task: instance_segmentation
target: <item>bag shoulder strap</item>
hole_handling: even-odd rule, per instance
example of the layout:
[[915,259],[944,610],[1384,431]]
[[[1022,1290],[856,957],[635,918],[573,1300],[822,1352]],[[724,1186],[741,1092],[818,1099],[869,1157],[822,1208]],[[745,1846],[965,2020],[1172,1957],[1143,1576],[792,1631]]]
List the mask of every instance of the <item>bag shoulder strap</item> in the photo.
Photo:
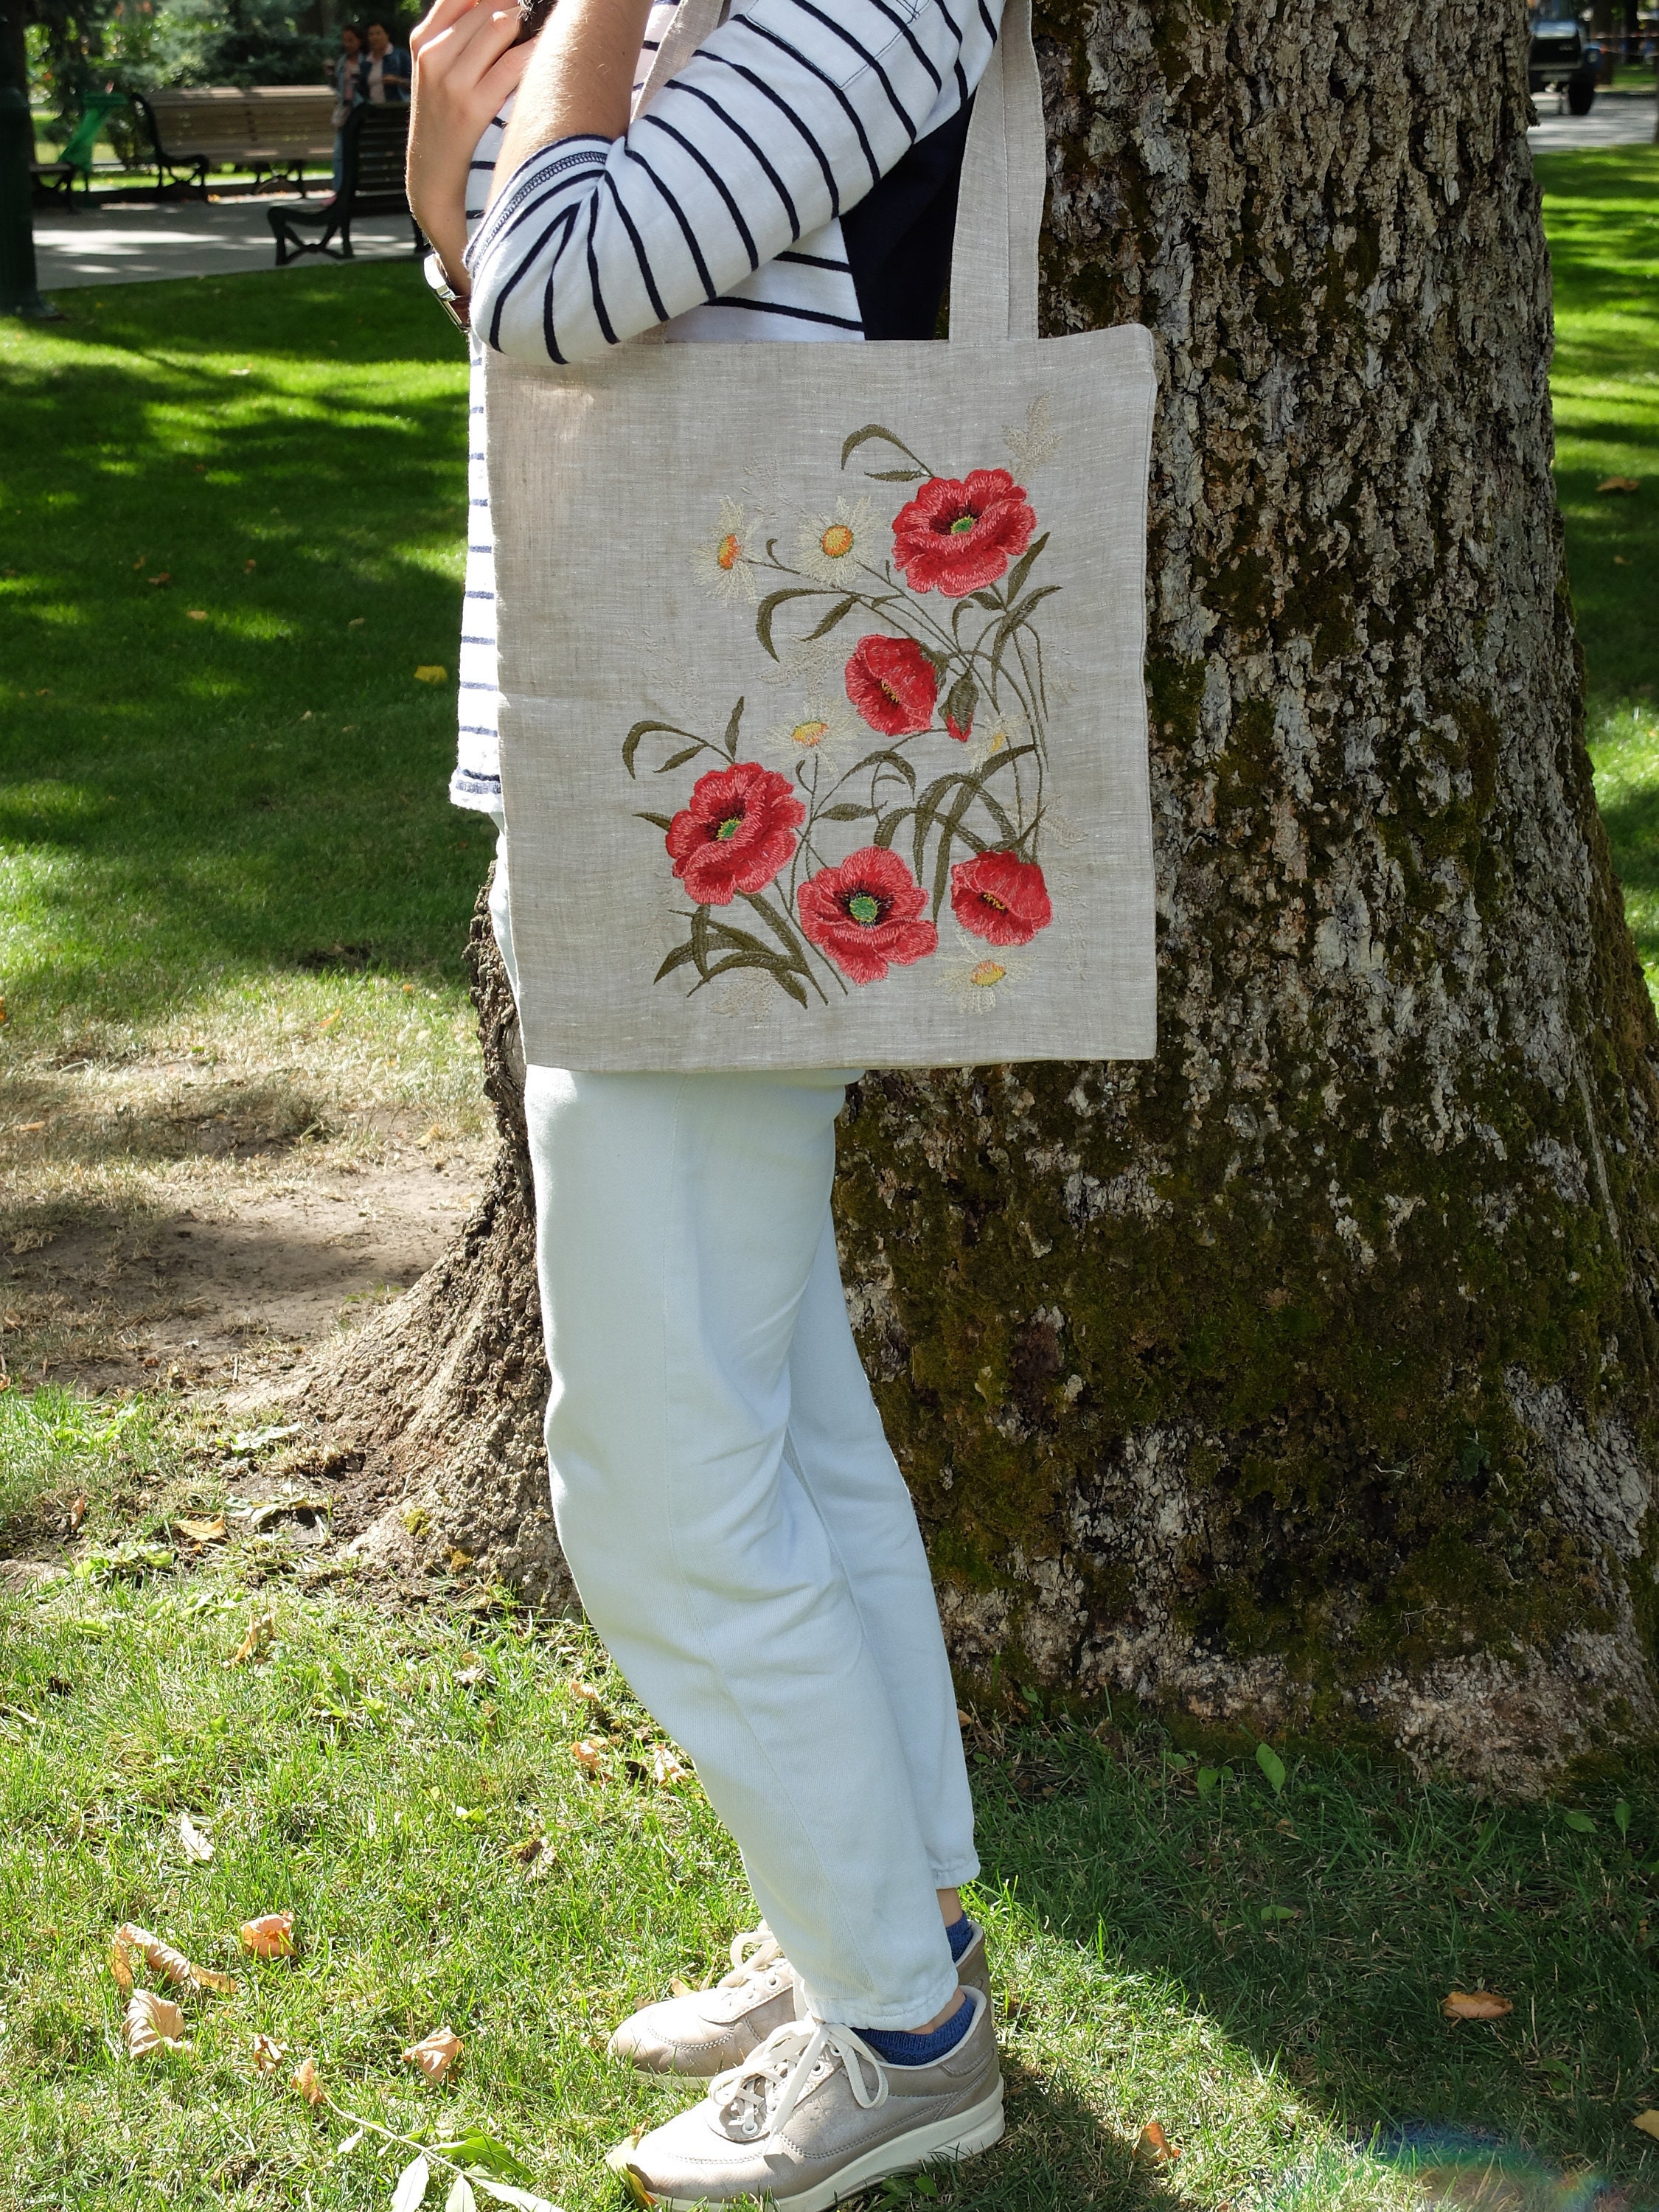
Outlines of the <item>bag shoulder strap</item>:
[[[1030,0],[1005,0],[998,41],[976,91],[963,156],[951,281],[951,337],[957,343],[985,344],[1037,337],[1037,252],[1047,180],[1046,138],[1041,87],[1031,34]],[[720,25],[726,12],[726,0],[682,0],[633,105],[635,118]]]
[[1037,335],[1038,245],[1047,183],[1046,134],[1041,87],[1030,27],[1030,0],[1005,0],[998,42],[975,94],[964,154],[951,267],[950,331],[952,342],[972,344],[1035,340]]

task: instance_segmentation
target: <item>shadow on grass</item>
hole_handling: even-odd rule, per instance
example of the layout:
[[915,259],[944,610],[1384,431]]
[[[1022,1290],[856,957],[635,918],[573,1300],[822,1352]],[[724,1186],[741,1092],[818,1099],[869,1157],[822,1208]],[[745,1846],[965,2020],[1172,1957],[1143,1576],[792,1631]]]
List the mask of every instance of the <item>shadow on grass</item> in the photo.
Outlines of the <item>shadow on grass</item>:
[[[489,827],[448,808],[465,504],[465,368],[410,270],[393,266],[128,287],[64,328],[16,329],[3,350],[9,503],[0,591],[0,664],[11,677],[0,750],[0,843],[10,850],[11,915],[7,982],[13,1015],[64,1008],[131,1017],[217,969],[283,967],[339,941],[369,947],[380,961],[458,974],[471,897],[490,854]],[[416,682],[416,668],[445,668],[442,684]]]
[[[1196,1765],[1169,1752],[1157,1730],[1128,1739],[1114,1756],[1079,1732],[1057,1731],[1033,1750],[1014,1747],[975,1762],[984,1887],[1003,1892],[1020,1917],[1157,1996],[1164,2011],[1205,2018],[1347,2136],[1434,2181],[1443,2203],[1651,2212],[1659,2203],[1653,2148],[1630,2122],[1655,2096],[1650,2039],[1659,1797],[1624,1800],[1627,1834],[1598,1806],[1590,1834],[1571,1828],[1561,1807],[1497,1807],[1348,1759],[1297,1765],[1280,1796],[1249,1766],[1198,1793]],[[1497,2023],[1447,2022],[1439,2002],[1452,1988],[1500,1991],[1515,2009]],[[1469,2194],[1497,2154],[1508,2193]]]

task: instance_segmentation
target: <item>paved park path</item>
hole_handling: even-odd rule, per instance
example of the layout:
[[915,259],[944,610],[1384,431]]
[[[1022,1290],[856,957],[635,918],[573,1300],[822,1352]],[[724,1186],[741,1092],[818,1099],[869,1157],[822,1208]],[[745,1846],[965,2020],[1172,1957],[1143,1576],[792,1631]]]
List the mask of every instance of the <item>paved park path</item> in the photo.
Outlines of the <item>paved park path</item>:
[[[70,210],[36,209],[34,231],[39,287],[46,295],[68,288],[233,273],[275,267],[275,246],[265,211],[273,205],[318,210],[328,198],[325,191],[308,198],[278,196],[180,203],[95,204]],[[377,260],[411,255],[411,230],[408,220],[380,216],[355,222],[352,240],[356,258]],[[318,257],[307,256],[289,266],[315,267]]]
[[[37,210],[35,241],[40,289],[47,293],[75,287],[222,274],[272,268],[276,259],[265,210],[276,204],[317,208],[324,195],[309,199],[262,198],[203,202],[92,206],[76,211]],[[1655,135],[1656,100],[1652,95],[1603,93],[1586,118],[1556,114],[1553,97],[1543,96],[1543,115],[1528,137],[1538,152],[1651,143]],[[353,226],[356,258],[380,260],[410,254],[409,224],[394,218],[380,216]],[[298,266],[315,265],[308,256]]]

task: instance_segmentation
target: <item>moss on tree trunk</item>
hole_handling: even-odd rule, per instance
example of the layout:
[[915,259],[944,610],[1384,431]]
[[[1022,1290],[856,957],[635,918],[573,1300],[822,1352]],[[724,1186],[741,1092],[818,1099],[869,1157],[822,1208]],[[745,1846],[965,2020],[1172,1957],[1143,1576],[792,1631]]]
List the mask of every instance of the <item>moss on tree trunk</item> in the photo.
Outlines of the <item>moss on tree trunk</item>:
[[[849,1103],[837,1200],[848,1296],[887,1422],[927,1528],[955,1656],[970,1678],[1087,1697],[1127,1692],[1203,1725],[1383,1736],[1420,1764],[1524,1788],[1656,1729],[1656,1029],[1595,806],[1551,470],[1549,272],[1528,149],[1524,16],[1465,0],[1335,0],[1319,11],[1260,0],[1079,1],[1039,16],[1054,175],[1045,261],[1045,326],[1056,332],[1137,318],[1156,334],[1164,392],[1153,460],[1150,679],[1161,924],[1161,1048],[1154,1063],[868,1076]],[[538,1595],[566,1590],[535,1462],[539,1366],[498,981],[483,1002],[507,1139],[494,1195],[443,1273],[366,1329],[317,1386],[321,1410],[359,1424],[372,1459],[430,1487],[431,1543],[476,1553]],[[516,1378],[491,1381],[489,1328],[510,1336]]]

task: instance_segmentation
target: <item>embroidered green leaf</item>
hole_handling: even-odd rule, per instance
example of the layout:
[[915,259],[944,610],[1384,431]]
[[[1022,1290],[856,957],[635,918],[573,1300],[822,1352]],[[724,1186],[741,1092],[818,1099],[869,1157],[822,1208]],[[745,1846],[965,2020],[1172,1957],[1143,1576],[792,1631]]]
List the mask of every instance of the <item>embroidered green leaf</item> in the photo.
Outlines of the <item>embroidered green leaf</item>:
[[744,697],[739,696],[726,725],[723,743],[728,757],[735,761],[737,753],[738,734],[745,703]]
[[666,833],[672,827],[672,818],[651,812],[637,811],[635,818],[642,819]]
[[896,469],[885,471],[866,471],[866,476],[874,481],[909,483],[925,480],[926,472],[915,470]]
[[1002,660],[1009,641],[1028,621],[1030,611],[1042,600],[1059,591],[1059,586],[1048,586],[1030,593],[1021,602],[1009,609],[996,627],[991,647],[991,662],[994,674],[1000,673]]
[[842,781],[849,781],[867,769],[875,767],[891,768],[903,775],[912,793],[916,790],[917,780],[914,767],[902,753],[891,749],[879,749],[866,755],[855,764]]
[[[934,473],[896,434],[879,424],[870,423],[854,433],[844,441],[840,465],[844,471],[853,453],[871,440],[882,440],[908,458],[923,478]],[[877,472],[866,471],[866,474],[879,481],[916,480],[908,471]]]
[[653,979],[653,982],[659,982],[696,957],[693,945],[689,941],[674,948],[665,958]]
[[705,741],[696,738],[695,734],[673,726],[653,720],[643,720],[634,725],[628,732],[623,746],[623,765],[631,777],[635,774],[635,762],[640,743],[647,734],[660,733],[691,740],[698,744]]
[[659,774],[665,773],[683,766],[696,757],[696,754],[704,749],[701,742],[696,742],[675,753],[659,765],[655,772]]
[[813,629],[805,634],[807,641],[817,640],[825,635],[842,621],[852,610],[860,603],[858,595],[854,594],[845,598],[825,615]]
[[774,619],[778,608],[787,602],[805,597],[823,596],[822,592],[808,587],[787,587],[770,593],[760,602],[756,617],[756,631],[758,641],[775,660],[778,658],[772,635]]
[[848,803],[842,803],[822,810],[816,818],[820,821],[842,822],[875,817],[877,811],[874,807]]
[[993,590],[975,591],[970,596],[972,603],[990,612],[1001,612],[1006,603],[1001,594]]
[[1045,532],[1033,542],[1009,574],[1005,588],[1006,599],[1011,603],[1016,601],[1033,564],[1042,553],[1049,541],[1049,533]]
[[811,980],[821,1000],[824,997],[806,964],[804,950],[800,940],[784,918],[759,894],[744,893],[745,900],[784,945],[790,957],[790,965]]

